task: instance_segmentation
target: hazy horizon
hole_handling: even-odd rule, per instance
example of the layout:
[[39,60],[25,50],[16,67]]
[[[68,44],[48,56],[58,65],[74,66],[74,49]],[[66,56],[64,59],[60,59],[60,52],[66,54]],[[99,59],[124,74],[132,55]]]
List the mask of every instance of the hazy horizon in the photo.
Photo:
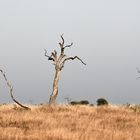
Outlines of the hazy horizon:
[[[85,66],[77,60],[68,62],[61,73],[59,84],[59,93],[57,102],[65,102],[64,98],[67,97],[72,98],[72,100],[88,100],[92,103],[95,103],[98,98],[103,97],[112,103],[140,103],[140,80],[135,79],[140,76],[137,72],[136,67],[140,67],[140,7],[139,9],[140,1],[136,0],[119,0],[115,1],[109,0],[101,0],[97,1],[93,0],[74,1],[74,0],[69,1],[63,0],[56,1],[52,0],[23,0],[25,1],[17,0],[0,0],[0,69],[4,70],[8,79],[14,87],[14,94],[15,98],[24,103],[39,103],[48,102],[52,89],[52,84],[54,76],[54,67],[50,61],[44,56],[44,49],[46,49],[49,53],[55,49],[59,51],[59,43],[61,40],[60,35],[64,34],[66,44],[74,43],[74,45],[66,50],[66,54],[73,56],[78,55],[87,65]],[[12,102],[4,80],[2,76],[0,76],[0,103],[8,102]]]

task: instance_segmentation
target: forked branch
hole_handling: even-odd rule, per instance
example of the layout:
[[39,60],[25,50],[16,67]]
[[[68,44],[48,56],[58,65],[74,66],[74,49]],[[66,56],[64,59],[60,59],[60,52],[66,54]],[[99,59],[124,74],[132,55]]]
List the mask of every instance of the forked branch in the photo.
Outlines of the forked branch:
[[10,91],[10,95],[13,101],[19,105],[21,107],[27,110],[32,110],[28,107],[23,105],[16,100],[13,95],[13,88],[11,84],[9,83],[5,74],[3,71],[3,70],[0,69],[0,71],[2,74],[6,82],[7,86],[8,86]]
[[62,41],[63,42],[59,43],[61,50],[61,56],[65,54],[64,53],[65,48],[68,48],[72,46],[74,44],[72,43],[69,45],[64,46],[65,42],[64,38],[63,37],[63,33],[61,36]]

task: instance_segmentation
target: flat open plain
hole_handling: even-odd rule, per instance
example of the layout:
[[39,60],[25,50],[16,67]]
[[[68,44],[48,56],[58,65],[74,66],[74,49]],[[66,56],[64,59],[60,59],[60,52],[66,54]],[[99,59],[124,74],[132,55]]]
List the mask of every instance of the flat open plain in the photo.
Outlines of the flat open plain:
[[104,107],[90,106],[78,105],[74,106],[66,105],[57,105],[54,107],[50,107],[46,105],[29,105],[31,111],[21,109],[21,108],[13,104],[5,105],[0,105],[0,140],[140,140],[140,112],[121,106],[115,106],[111,105]]

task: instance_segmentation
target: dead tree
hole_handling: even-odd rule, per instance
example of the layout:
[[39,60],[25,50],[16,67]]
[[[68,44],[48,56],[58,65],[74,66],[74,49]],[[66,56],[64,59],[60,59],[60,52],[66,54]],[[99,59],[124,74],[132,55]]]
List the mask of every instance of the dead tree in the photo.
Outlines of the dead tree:
[[60,76],[60,73],[62,69],[63,69],[66,62],[70,60],[72,60],[79,59],[77,60],[81,61],[82,64],[87,65],[77,56],[71,57],[67,57],[64,51],[65,51],[66,48],[70,48],[73,44],[72,42],[70,45],[65,45],[65,41],[63,37],[63,35],[61,35],[62,42],[60,43],[59,44],[60,48],[60,52],[59,56],[56,50],[53,51],[53,53],[52,51],[50,55],[48,55],[46,49],[45,52],[45,57],[49,58],[47,59],[52,61],[53,61],[53,62],[55,66],[55,75],[53,83],[53,88],[51,96],[50,94],[49,105],[54,104],[55,104],[56,99],[58,94],[58,84]]
[[13,101],[21,107],[27,110],[30,110],[30,108],[26,106],[23,105],[16,100],[13,95],[13,88],[9,81],[8,81],[6,76],[4,72],[2,72],[4,71],[0,69],[0,71],[2,74],[5,80],[8,87],[10,91],[10,95]]

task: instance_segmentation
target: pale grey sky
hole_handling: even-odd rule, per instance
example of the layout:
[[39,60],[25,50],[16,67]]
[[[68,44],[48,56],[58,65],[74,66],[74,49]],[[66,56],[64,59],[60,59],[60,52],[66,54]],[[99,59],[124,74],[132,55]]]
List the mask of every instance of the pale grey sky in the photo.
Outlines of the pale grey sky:
[[[79,61],[74,61],[68,62],[62,72],[59,85],[59,93],[57,101],[60,102],[64,102],[64,97],[69,97],[75,100],[87,99],[92,103],[96,102],[97,98],[104,97],[110,102],[115,103],[140,103],[140,81],[135,78],[139,76],[136,70],[136,67],[140,67],[140,8],[140,0],[58,0],[0,0],[0,68],[6,72],[8,78],[14,87],[15,97],[19,100],[25,103],[29,103],[30,99],[34,103],[48,102],[52,89],[52,85],[54,73],[54,66],[44,56],[44,48],[51,52],[51,50],[56,49],[59,51],[59,46],[60,36],[63,32],[67,44],[72,42],[75,44],[65,52],[71,56],[77,55],[87,63],[87,66],[82,65]],[[4,80],[2,76],[0,76],[0,102],[11,102],[11,100]]]

